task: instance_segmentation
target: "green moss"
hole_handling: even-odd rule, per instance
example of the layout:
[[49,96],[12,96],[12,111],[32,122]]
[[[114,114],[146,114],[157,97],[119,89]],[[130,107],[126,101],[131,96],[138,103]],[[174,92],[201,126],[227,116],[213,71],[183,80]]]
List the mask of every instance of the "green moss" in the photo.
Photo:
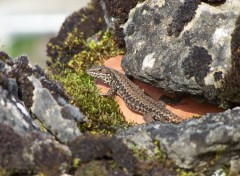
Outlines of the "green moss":
[[177,169],[177,176],[198,176],[201,174],[197,174],[190,171],[180,170],[182,169]]
[[[97,33],[94,37],[98,40],[90,39],[89,41],[81,40],[82,45],[83,43],[84,48],[81,52],[74,55],[73,56],[68,64],[68,66],[69,66],[79,73],[85,72],[85,70],[95,64],[99,64],[104,62],[103,61],[107,58],[118,55],[123,54],[124,52],[116,47],[114,42],[108,29],[105,33],[101,32]],[[73,40],[70,36],[69,41]],[[75,42],[79,42],[77,38]],[[66,41],[66,45],[70,44]]]
[[7,176],[8,175],[6,171],[2,168],[0,166],[0,176]]
[[31,114],[32,118],[33,118],[34,122],[38,127],[40,131],[45,132],[47,132],[47,129],[45,128],[43,123],[33,114]]
[[155,147],[154,151],[156,159],[157,158],[161,161],[165,160],[163,158],[163,157],[160,146],[160,141],[159,140],[155,140],[154,143]]
[[223,158],[226,151],[224,147],[223,147],[214,153],[212,158],[209,162],[210,165],[213,166],[217,165],[222,158],[222,156]]
[[73,158],[72,164],[72,168],[75,170],[79,167],[80,163],[80,159],[78,158]]
[[55,75],[55,79],[59,80],[64,86],[67,93],[71,95],[74,99],[72,103],[73,103],[85,114],[88,119],[86,123],[80,125],[81,130],[85,132],[89,131],[93,133],[111,133],[115,132],[117,127],[124,126],[125,122],[124,123],[123,117],[118,108],[118,106],[114,99],[100,96],[97,88],[93,85],[91,77],[83,73],[80,74],[66,69],[64,75]]
[[71,47],[74,51],[75,46],[82,44],[84,49],[79,52],[75,54],[71,53],[72,56],[67,66],[62,66],[65,68],[63,72],[58,71],[54,76],[54,78],[62,83],[67,93],[73,98],[72,102],[85,114],[87,118],[87,122],[79,125],[79,126],[83,132],[100,133],[114,133],[116,129],[128,126],[123,119],[123,115],[120,113],[119,108],[116,102],[113,98],[109,97],[104,97],[100,96],[98,90],[93,83],[93,79],[85,73],[85,70],[93,65],[99,64],[103,62],[106,58],[113,56],[118,55],[123,53],[123,51],[118,49],[115,45],[108,30],[104,33],[100,32],[94,37],[98,38],[97,42],[93,40],[85,41],[81,39],[80,35],[78,39],[74,34],[68,34],[67,40],[64,43],[63,48],[69,47],[69,52]]
[[110,174],[106,167],[105,163],[104,163],[100,161],[92,161],[83,165],[76,171],[75,175],[92,176],[103,176],[110,175]]
[[148,156],[145,150],[142,150],[135,147],[132,147],[131,150],[132,150],[135,157],[140,161],[145,161],[146,160]]
[[160,147],[160,143],[157,139],[156,141],[154,141],[155,148],[154,149],[154,155],[149,156],[149,155],[145,149],[140,149],[135,146],[132,146],[131,149],[133,152],[134,156],[138,158],[139,161],[144,161],[146,163],[150,163],[154,162],[159,163],[164,162],[164,160]]
[[38,176],[48,176],[46,174],[42,173],[38,173]]

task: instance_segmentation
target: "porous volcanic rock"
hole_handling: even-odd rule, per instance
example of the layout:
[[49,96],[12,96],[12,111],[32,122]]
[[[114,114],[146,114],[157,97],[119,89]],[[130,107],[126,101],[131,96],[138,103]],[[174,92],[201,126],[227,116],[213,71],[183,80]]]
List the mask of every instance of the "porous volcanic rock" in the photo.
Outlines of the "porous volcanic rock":
[[10,126],[0,122],[0,156],[1,154],[0,161],[1,175],[26,175],[33,174],[39,172],[43,173],[50,176],[58,175],[65,172],[70,162],[71,153],[69,149],[65,146],[56,141],[52,138],[40,132],[34,131],[35,132],[22,133],[16,132],[15,129]]
[[16,81],[13,79],[8,79],[5,75],[1,73],[0,76],[0,123],[3,124],[7,125],[12,127],[15,131],[24,136],[24,134],[36,130],[36,126],[34,126],[32,119],[28,110],[23,103],[19,99],[17,95],[17,91],[18,89]]
[[[0,72],[0,157],[0,175],[25,175],[37,173],[43,173],[51,176],[58,175],[66,171],[71,157],[71,151],[65,146],[59,143],[51,134],[42,132],[33,122],[32,113],[30,113],[28,108],[23,100],[27,100],[27,96],[21,100],[20,91],[23,87],[19,83],[20,79],[27,75],[27,71],[23,72],[22,68],[29,68],[26,70],[30,71],[30,67],[25,67],[27,62],[22,62],[28,60],[24,57],[14,62],[7,54],[0,52],[1,65]],[[31,90],[31,86],[26,86],[24,91]],[[30,105],[29,101],[25,102]],[[14,77],[15,73],[18,77]]]
[[[151,84],[157,87],[161,87],[170,92],[189,93],[195,95],[203,95],[210,101],[215,101],[219,94],[219,89],[221,89],[224,76],[231,70],[236,59],[232,57],[234,51],[236,54],[240,45],[237,39],[239,35],[236,29],[240,22],[238,19],[240,15],[240,0],[224,1],[204,1],[204,2],[192,0],[185,1],[179,0],[173,0],[169,1],[163,0],[147,0],[131,10],[128,21],[125,23],[124,28],[126,47],[127,51],[122,63],[123,69],[129,74],[141,80]],[[235,50],[231,50],[234,46]]]
[[[2,63],[0,79],[1,101],[2,105],[12,114],[3,115],[7,117],[1,119],[4,124],[10,124],[20,130],[35,129],[40,128],[39,126],[33,125],[33,119],[37,118],[50,133],[52,135],[62,142],[66,142],[75,138],[81,135],[81,133],[77,125],[78,122],[82,122],[84,117],[79,111],[79,110],[68,102],[69,96],[64,91],[61,85],[47,76],[41,68],[37,65],[33,67],[30,65],[26,56],[21,56],[15,61],[9,57],[6,53],[0,51],[0,58]],[[29,108],[32,111],[30,116]],[[6,111],[5,109],[2,114]]]
[[[60,29],[57,36],[50,39],[47,45],[47,54],[51,59],[47,63],[50,67],[54,63],[60,62],[66,64],[72,57],[74,55],[80,52],[84,49],[84,45],[81,41],[82,39],[86,40],[87,38],[91,37],[101,30],[104,31],[106,28],[106,24],[104,18],[104,11],[103,11],[99,0],[93,0],[88,6],[81,9],[73,13],[65,20]],[[69,41],[69,36],[73,36],[77,38],[74,39],[80,41]]]
[[[159,141],[162,154],[166,155],[166,157],[171,159],[181,168],[194,170],[198,172],[203,172],[207,171],[209,174],[225,165],[232,165],[233,170],[237,173],[235,165],[238,161],[236,161],[240,156],[239,152],[240,148],[240,106],[232,110],[228,110],[222,113],[214,114],[208,114],[199,119],[194,119],[182,122],[178,125],[172,124],[155,123],[133,127],[117,134],[118,137],[127,141],[127,145],[131,146],[135,146],[135,148],[141,148],[146,150],[147,146],[152,146],[155,141]],[[148,153],[154,152],[154,147],[148,147]],[[140,135],[146,139],[136,140]],[[146,141],[143,145],[142,141]]]
[[56,141],[52,138],[40,132],[35,131],[26,133],[21,133],[14,130],[16,129],[8,125],[0,122],[0,167],[1,169],[0,174],[3,175],[36,175],[33,173],[43,173],[47,175],[52,176],[58,175],[65,172],[69,163],[70,163],[71,153],[69,149],[65,146]]
[[103,9],[104,14],[104,18],[108,27],[109,27],[115,39],[115,40],[119,46],[124,46],[125,44],[124,39],[124,35],[123,30],[121,26],[123,24],[127,21],[130,10],[136,6],[139,0],[133,0],[129,1],[123,0],[102,0],[100,1]]

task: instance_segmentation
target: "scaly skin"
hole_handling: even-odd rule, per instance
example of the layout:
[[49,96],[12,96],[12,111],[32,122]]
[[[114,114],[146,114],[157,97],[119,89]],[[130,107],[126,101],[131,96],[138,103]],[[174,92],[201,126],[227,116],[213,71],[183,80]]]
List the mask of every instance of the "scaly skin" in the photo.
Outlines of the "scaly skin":
[[165,108],[166,106],[165,102],[160,101],[156,101],[150,97],[145,94],[142,90],[124,75],[117,71],[107,67],[103,66],[95,66],[87,70],[87,73],[92,76],[92,77],[101,79],[104,83],[108,84],[111,88],[110,89],[105,95],[109,95],[107,96],[118,94],[123,100],[128,107],[130,109],[141,114],[143,114],[143,116],[146,122],[158,121],[165,122],[178,123],[182,121],[182,119]]

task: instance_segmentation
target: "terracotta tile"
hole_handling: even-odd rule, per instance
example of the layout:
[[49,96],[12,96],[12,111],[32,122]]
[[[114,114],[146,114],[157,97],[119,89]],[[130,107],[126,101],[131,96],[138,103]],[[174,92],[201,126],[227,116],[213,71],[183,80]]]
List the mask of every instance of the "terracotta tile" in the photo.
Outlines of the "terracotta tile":
[[[172,106],[167,105],[166,108],[170,110],[170,111],[184,119],[190,118],[193,116],[199,116],[203,115],[207,113],[215,113],[223,111],[222,109],[218,108],[218,107],[205,102],[201,103],[195,100],[191,97],[183,97],[183,98],[178,105]],[[124,116],[125,116],[126,121],[130,122],[134,122],[140,124],[145,122],[142,115],[130,110],[119,96],[116,96],[116,99]],[[146,92],[146,93],[157,101],[163,93],[163,90],[151,86],[138,80],[133,80],[133,82]],[[122,69],[121,68],[121,64],[122,56],[118,56],[109,59],[103,64],[106,66],[112,68],[121,72],[122,73],[124,73]],[[102,93],[106,93],[110,87],[105,84],[99,81],[95,81],[96,85],[100,88]]]

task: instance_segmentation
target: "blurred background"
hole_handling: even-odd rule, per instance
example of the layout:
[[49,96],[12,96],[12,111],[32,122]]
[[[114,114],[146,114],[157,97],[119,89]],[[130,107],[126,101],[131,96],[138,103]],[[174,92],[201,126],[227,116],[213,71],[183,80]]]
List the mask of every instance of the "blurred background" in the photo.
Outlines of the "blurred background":
[[25,0],[0,0],[0,50],[6,51],[11,57],[15,58],[20,55],[26,55],[29,57],[31,64],[37,64],[44,67],[45,66],[45,62],[48,58],[46,54],[46,45],[50,38],[56,36],[59,29],[67,16],[85,6],[91,1],[89,0]]

